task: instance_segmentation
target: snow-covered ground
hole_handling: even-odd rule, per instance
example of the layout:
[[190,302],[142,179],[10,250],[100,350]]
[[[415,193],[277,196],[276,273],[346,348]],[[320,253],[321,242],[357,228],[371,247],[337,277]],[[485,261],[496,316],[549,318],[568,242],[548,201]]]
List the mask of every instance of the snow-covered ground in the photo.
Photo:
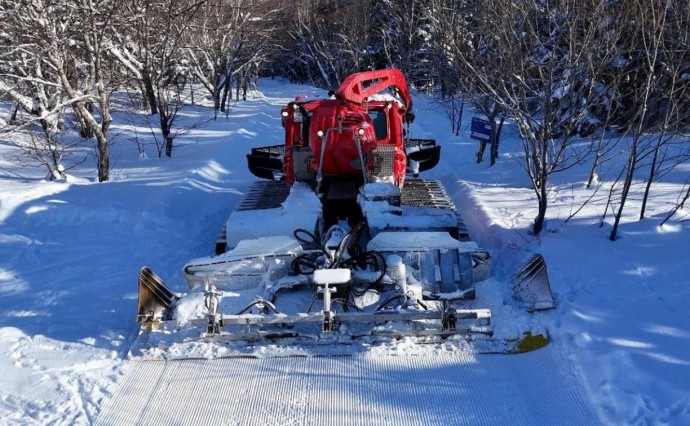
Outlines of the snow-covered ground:
[[[192,258],[211,254],[219,229],[253,178],[246,168],[245,154],[253,147],[282,142],[279,107],[298,94],[326,92],[263,79],[257,96],[233,106],[230,114],[209,122],[212,110],[198,105],[183,109],[182,121],[199,126],[177,140],[183,143],[170,159],[157,157],[153,146],[145,144],[146,158],[140,156],[134,141],[151,142],[144,118],[121,110],[115,116],[111,182],[100,184],[94,181],[93,157],[71,171],[64,182],[43,182],[44,170],[17,166],[5,159],[13,149],[0,140],[0,416],[3,424],[91,424],[131,369],[125,354],[136,333],[136,280],[140,267],[147,264],[177,290],[184,290],[181,266]],[[568,365],[575,373],[573,386],[584,387],[592,413],[604,424],[690,424],[690,282],[686,246],[690,239],[689,224],[677,219],[660,228],[656,225],[675,201],[688,172],[682,167],[658,183],[645,220],[636,221],[637,209],[630,207],[617,242],[608,241],[610,226],[599,227],[605,191],[566,224],[564,220],[592,193],[584,187],[588,167],[574,168],[556,177],[546,231],[537,239],[528,232],[537,206],[519,162],[521,149],[513,126],[507,124],[497,165],[475,164],[476,141],[469,139],[468,127],[459,137],[451,136],[445,117],[423,98],[417,99],[413,137],[434,137],[442,146],[442,162],[426,176],[441,179],[465,218],[476,241],[493,253],[496,279],[507,279],[525,255],[538,251],[545,256],[558,309],[540,314],[538,320],[551,336],[556,365]],[[482,376],[500,386],[503,379],[499,374]],[[612,177],[601,171],[600,182]],[[552,406],[552,414],[555,419],[560,407]]]

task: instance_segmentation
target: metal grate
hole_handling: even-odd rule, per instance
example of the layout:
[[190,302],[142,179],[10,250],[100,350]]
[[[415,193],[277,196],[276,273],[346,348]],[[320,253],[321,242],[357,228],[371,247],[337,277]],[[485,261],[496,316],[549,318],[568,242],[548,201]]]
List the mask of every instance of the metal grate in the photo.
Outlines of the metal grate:
[[293,169],[296,181],[305,182],[311,182],[315,180],[316,172],[312,167],[313,158],[313,154],[310,147],[293,147]]
[[394,145],[386,144],[380,144],[373,150],[374,160],[374,165],[369,171],[369,177],[375,177],[382,178],[389,177],[394,175],[394,169],[395,149]]

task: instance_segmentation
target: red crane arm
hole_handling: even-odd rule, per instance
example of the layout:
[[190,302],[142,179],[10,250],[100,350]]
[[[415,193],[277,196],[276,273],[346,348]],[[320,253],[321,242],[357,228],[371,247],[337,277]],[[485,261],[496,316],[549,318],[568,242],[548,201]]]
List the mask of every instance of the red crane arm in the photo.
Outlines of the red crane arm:
[[397,69],[387,69],[383,70],[371,71],[356,73],[348,76],[336,91],[336,96],[347,101],[361,106],[368,98],[389,88],[395,88],[398,94],[405,105],[407,111],[411,111],[412,102],[406,80],[401,71]]

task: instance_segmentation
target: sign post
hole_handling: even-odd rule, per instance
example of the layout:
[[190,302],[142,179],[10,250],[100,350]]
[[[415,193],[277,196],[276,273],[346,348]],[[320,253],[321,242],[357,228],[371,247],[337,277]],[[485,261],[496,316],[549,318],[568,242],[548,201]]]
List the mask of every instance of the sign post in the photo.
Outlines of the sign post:
[[470,138],[476,139],[485,143],[491,143],[491,130],[490,123],[488,120],[477,117],[472,117]]

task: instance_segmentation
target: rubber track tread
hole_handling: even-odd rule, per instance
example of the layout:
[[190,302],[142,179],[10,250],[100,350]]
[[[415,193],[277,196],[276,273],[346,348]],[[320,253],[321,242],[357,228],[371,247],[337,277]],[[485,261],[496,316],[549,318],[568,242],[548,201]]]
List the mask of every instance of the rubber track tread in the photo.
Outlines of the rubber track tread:
[[401,192],[401,205],[415,207],[426,207],[452,210],[455,214],[457,218],[457,232],[456,239],[463,241],[469,241],[471,238],[468,230],[461,216],[457,211],[456,207],[451,199],[442,183],[436,180],[432,180],[416,178],[407,178]]
[[284,182],[278,181],[262,181],[253,183],[238,205],[236,211],[256,210],[278,208],[286,199],[289,194],[289,188]]

